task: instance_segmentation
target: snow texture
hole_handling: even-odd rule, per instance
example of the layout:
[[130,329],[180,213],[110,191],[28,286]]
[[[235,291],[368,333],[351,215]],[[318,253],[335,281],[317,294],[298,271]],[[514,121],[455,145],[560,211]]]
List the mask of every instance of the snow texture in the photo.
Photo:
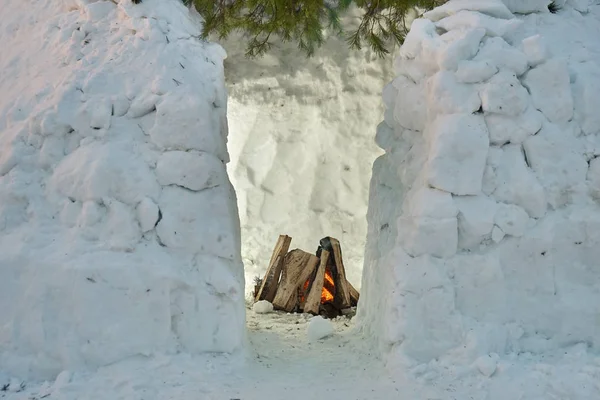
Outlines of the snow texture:
[[79,370],[113,363],[131,356],[178,352],[236,352],[244,346],[244,284],[236,198],[226,173],[227,151],[226,96],[223,67],[224,51],[218,46],[198,40],[200,22],[177,0],[146,0],[137,6],[129,1],[49,1],[24,2],[11,0],[4,4],[0,32],[4,48],[0,56],[0,149],[0,349],[1,369],[21,377],[54,377],[65,369]]
[[[430,365],[435,362],[471,366],[487,377],[497,376],[503,358],[512,353],[546,354],[580,343],[592,352],[600,352],[600,333],[597,322],[600,300],[599,240],[600,206],[599,120],[600,98],[600,6],[577,7],[568,1],[557,15],[547,12],[548,1],[504,1],[509,10],[522,15],[515,17],[498,1],[468,1],[454,0],[415,20],[396,61],[396,78],[382,93],[388,116],[378,128],[376,142],[387,152],[374,162],[368,214],[369,226],[358,321],[363,332],[376,340],[387,361],[404,365]],[[476,51],[455,52],[457,48],[471,48],[477,36]],[[425,98],[412,99],[413,93],[426,93]],[[485,31],[483,37],[464,33]],[[452,57],[452,64],[439,63]],[[513,398],[509,395],[485,398]]]

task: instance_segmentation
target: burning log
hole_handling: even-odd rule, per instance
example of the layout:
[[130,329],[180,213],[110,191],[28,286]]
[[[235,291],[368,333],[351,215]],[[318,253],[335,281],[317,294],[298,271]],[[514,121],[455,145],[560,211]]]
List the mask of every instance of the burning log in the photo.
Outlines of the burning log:
[[327,262],[329,258],[329,252],[325,249],[321,255],[320,264],[315,277],[312,282],[312,284],[309,283],[308,295],[306,296],[306,300],[303,306],[303,311],[307,313],[318,314],[320,305],[323,299],[323,289],[327,266]]
[[340,310],[351,307],[351,298],[342,258],[341,246],[338,240],[330,237],[331,246],[332,246],[337,275],[333,278],[335,279],[336,296],[335,301],[339,306]]
[[273,303],[274,308],[290,312],[294,310],[299,303],[299,299],[298,292],[309,278],[319,263],[319,258],[311,254],[295,248],[284,257],[282,275]]

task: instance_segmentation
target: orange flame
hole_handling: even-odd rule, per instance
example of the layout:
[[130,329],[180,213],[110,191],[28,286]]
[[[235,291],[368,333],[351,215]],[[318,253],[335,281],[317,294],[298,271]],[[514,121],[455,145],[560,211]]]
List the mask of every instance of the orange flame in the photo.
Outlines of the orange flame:
[[[331,288],[335,288],[335,284],[333,278],[327,268],[325,275],[325,281],[322,289],[321,298],[321,304],[328,302],[333,301],[334,297],[333,293],[327,288],[325,283],[328,283]],[[307,280],[303,287],[303,294],[300,301],[304,301],[310,284],[310,280]]]

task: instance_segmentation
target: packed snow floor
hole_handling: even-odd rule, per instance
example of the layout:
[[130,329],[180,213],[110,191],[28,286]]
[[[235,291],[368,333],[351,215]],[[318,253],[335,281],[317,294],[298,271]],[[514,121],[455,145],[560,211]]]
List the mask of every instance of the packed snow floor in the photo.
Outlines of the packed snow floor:
[[134,358],[99,369],[96,373],[78,374],[62,373],[54,383],[22,382],[0,374],[0,388],[9,385],[0,395],[1,400],[59,399],[64,400],[172,399],[183,400],[221,400],[225,399],[256,400],[270,399],[303,400],[321,397],[329,399],[386,400],[395,399],[420,400],[597,400],[600,392],[600,357],[589,356],[584,347],[573,347],[557,353],[539,357],[526,354],[508,356],[500,360],[483,360],[464,370],[432,363],[408,370],[386,367],[374,357],[366,343],[354,330],[353,321],[343,316],[333,321],[334,334],[318,341],[309,340],[310,316],[280,313],[257,314],[247,307],[250,351],[245,359],[231,359],[220,356],[193,357],[186,355],[152,358]]

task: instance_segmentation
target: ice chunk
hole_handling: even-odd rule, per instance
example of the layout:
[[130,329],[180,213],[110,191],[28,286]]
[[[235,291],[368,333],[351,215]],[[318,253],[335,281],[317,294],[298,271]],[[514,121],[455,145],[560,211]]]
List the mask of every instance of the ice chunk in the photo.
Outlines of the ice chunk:
[[510,142],[516,144],[521,143],[530,136],[536,133],[541,129],[543,121],[543,115],[538,111],[530,106],[524,113],[518,116],[510,116],[498,114],[486,114],[484,117],[489,131],[491,144],[496,145],[502,145]]
[[161,185],[170,185],[174,184],[192,190],[196,191],[217,186],[228,182],[225,166],[222,161],[212,154],[201,152],[197,153],[178,151],[170,151],[162,154],[159,159],[156,166],[156,173],[158,181]]
[[537,179],[533,172],[526,165],[521,145],[515,145],[511,144],[503,147],[498,163],[495,169],[496,181],[496,189],[493,194],[494,198],[499,201],[518,205],[525,209],[530,216],[534,218],[541,218],[545,214],[547,206],[546,194],[543,187]]
[[478,83],[486,81],[498,72],[498,68],[494,65],[487,61],[481,61],[463,60],[458,64],[458,68],[456,74],[457,81],[463,83]]
[[477,29],[484,29],[487,36],[503,36],[522,25],[522,21],[515,19],[506,20],[506,19],[495,18],[476,11],[462,10],[457,13],[444,18],[436,22],[436,26],[447,31],[458,29],[458,30]]
[[526,211],[522,208],[513,204],[508,205],[506,204],[500,204],[494,218],[495,223],[505,234],[517,237],[523,236],[527,228],[529,220],[529,217]]
[[437,21],[464,10],[476,11],[491,16],[499,18],[510,19],[515,17],[501,0],[454,0],[425,13],[424,17],[433,21]]
[[519,115],[524,112],[529,104],[529,94],[516,77],[515,73],[503,70],[491,78],[486,84],[482,86],[480,93],[483,111],[493,113],[506,115],[514,117]]
[[542,36],[538,34],[529,37],[522,40],[523,51],[527,57],[529,65],[534,67],[546,61],[549,57],[549,51],[545,41]]
[[334,328],[332,322],[320,316],[316,316],[311,318],[308,324],[307,335],[308,333],[308,338],[311,342],[320,340],[332,335],[334,332]]
[[478,94],[477,89],[474,85],[459,83],[456,79],[453,73],[446,71],[440,71],[432,77],[428,79],[426,86],[427,94],[428,114],[429,118],[434,118],[441,114],[445,114],[464,113],[469,114],[478,110],[481,106],[481,100]]
[[459,241],[459,247],[466,249],[475,249],[486,236],[490,235],[494,226],[494,219],[498,206],[494,200],[486,196],[455,196],[454,201],[459,210],[458,219]]
[[429,157],[425,167],[425,174],[428,184],[435,188],[459,195],[476,195],[481,193],[483,175],[485,167],[489,144],[489,137],[483,116],[468,114],[454,114],[438,117],[428,128],[426,135],[430,146]]
[[541,111],[550,122],[563,123],[569,121],[573,115],[573,99],[571,91],[570,77],[566,61],[556,59],[552,59],[532,69],[524,76],[523,81],[524,86],[528,88],[531,95],[534,106]]
[[268,301],[264,300],[261,300],[255,303],[254,302],[252,309],[255,313],[259,314],[263,314],[273,312],[274,309],[273,304]]
[[487,39],[474,59],[477,61],[488,61],[500,69],[506,68],[514,72],[519,76],[526,72],[528,68],[528,60],[524,53],[508,44],[505,40],[499,37],[492,37]]

